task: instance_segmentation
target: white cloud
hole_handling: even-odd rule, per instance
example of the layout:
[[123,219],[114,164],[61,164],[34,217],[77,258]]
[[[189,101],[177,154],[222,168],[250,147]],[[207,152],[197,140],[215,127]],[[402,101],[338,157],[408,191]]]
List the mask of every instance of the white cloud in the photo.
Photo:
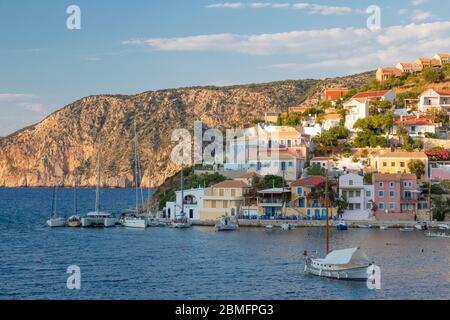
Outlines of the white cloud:
[[418,6],[429,2],[429,0],[411,0],[411,4],[414,6]]
[[413,16],[412,15],[412,20],[415,22],[421,22],[427,20],[431,18],[434,18],[434,16],[431,12],[418,10],[415,10]]
[[39,103],[29,103],[25,102],[23,103],[18,103],[17,106],[22,109],[39,113],[45,112],[47,110],[47,106],[43,104]]
[[254,9],[267,8],[272,8],[276,9],[285,8],[289,8],[301,10],[307,10],[309,14],[334,15],[340,15],[349,14],[355,11],[351,8],[347,7],[332,6],[315,4],[309,3],[296,3],[291,5],[290,3],[282,3],[260,2],[246,3],[236,2],[234,3],[230,2],[225,3],[219,3],[208,5],[205,7],[216,9],[237,9],[250,8]]
[[213,4],[206,6],[207,8],[216,9],[224,9],[222,8],[231,9],[237,9],[245,7],[243,3],[216,3],[218,4]]
[[35,98],[35,96],[31,94],[24,94],[6,93],[0,93],[0,102],[6,102],[23,101],[23,100]]
[[446,52],[450,51],[450,21],[421,24],[412,24],[401,26],[393,26],[374,32],[364,28],[339,28],[251,35],[235,34],[221,34],[203,35],[174,38],[156,38],[144,40],[134,40],[123,42],[129,44],[146,45],[156,50],[167,51],[213,51],[228,52],[252,55],[295,55],[299,61],[276,64],[270,67],[286,69],[294,67],[338,69],[352,71],[364,71],[383,65],[389,66],[401,61],[410,61],[419,56],[426,56],[433,55],[439,51]]

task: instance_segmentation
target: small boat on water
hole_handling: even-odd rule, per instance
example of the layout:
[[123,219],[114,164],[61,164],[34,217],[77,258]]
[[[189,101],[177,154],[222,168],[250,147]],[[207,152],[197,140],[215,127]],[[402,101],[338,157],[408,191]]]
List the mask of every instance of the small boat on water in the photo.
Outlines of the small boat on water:
[[272,230],[273,229],[273,225],[269,224],[264,227],[268,230]]
[[134,122],[134,174],[135,194],[136,206],[135,213],[130,215],[125,215],[122,221],[122,226],[130,228],[136,228],[143,229],[147,228],[147,219],[140,214],[141,211],[139,205],[139,193],[141,196],[141,201],[143,204],[143,194],[140,182],[141,178],[141,174],[139,156],[138,138],[137,133],[136,126],[136,122]]
[[432,232],[428,232],[425,234],[427,237],[436,238],[450,238],[450,235],[445,233],[438,233]]
[[322,259],[309,255],[307,251],[304,252],[305,261],[304,272],[307,274],[339,280],[360,281],[367,281],[373,277],[377,267],[374,263],[370,261],[366,254],[358,247],[331,251],[329,249],[329,204],[328,179],[326,179],[325,192],[326,222],[326,257]]
[[52,214],[46,222],[48,226],[48,227],[52,228],[59,227],[64,227],[66,224],[66,219],[58,216],[57,207],[57,188],[56,185],[53,189],[52,204]]
[[380,230],[388,230],[389,228],[389,226],[380,226],[380,228],[379,226]]
[[226,217],[222,217],[219,222],[215,225],[215,231],[219,232],[222,231],[235,231],[239,229],[239,227],[238,222],[234,219],[230,218],[232,217],[224,216]]
[[337,230],[340,231],[344,231],[348,230],[348,227],[345,221],[344,220],[340,220],[336,225]]
[[81,227],[113,227],[117,224],[117,220],[110,212],[101,211],[100,204],[100,154],[98,154],[97,174],[97,178],[96,197],[95,211],[87,213],[87,215],[81,218]]
[[365,224],[361,224],[357,226],[358,228],[365,229],[372,229],[373,227],[373,226],[369,224],[367,225]]
[[401,228],[400,231],[401,232],[411,232],[415,231],[415,228],[411,227],[403,227],[405,228]]
[[427,224],[426,222],[420,221],[421,222],[417,222],[415,226],[416,229],[419,230],[424,231],[422,230],[427,230],[428,228]]
[[434,228],[441,230],[450,230],[450,225],[444,224],[440,224],[438,225]]
[[74,209],[73,207],[73,212],[74,214],[68,218],[67,222],[67,226],[70,227],[80,227],[81,225],[81,219],[77,214],[77,194],[76,181],[74,184],[73,196],[74,195],[73,203]]
[[180,216],[173,220],[171,224],[171,227],[181,229],[188,228],[192,227],[192,224],[186,216],[184,215],[185,216]]
[[294,229],[296,227],[293,224],[289,223],[285,223],[281,225],[281,229],[285,231],[289,231]]

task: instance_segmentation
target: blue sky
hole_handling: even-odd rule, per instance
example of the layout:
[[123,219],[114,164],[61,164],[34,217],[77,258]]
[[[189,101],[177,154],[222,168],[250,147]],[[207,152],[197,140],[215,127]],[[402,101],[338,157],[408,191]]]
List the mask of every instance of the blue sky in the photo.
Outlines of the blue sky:
[[[124,1],[86,0],[59,1],[53,0],[0,0],[0,137],[39,121],[55,110],[86,95],[97,94],[132,94],[155,89],[200,85],[222,85],[290,79],[319,78],[329,77],[374,69],[380,65],[390,66],[401,60],[409,61],[418,56],[429,56],[439,52],[450,52],[450,2],[437,0],[357,1],[316,0],[312,1],[271,1],[135,0]],[[381,8],[381,30],[371,31],[367,28],[365,8],[374,4]],[[67,7],[74,4],[81,8],[81,30],[67,30]]]

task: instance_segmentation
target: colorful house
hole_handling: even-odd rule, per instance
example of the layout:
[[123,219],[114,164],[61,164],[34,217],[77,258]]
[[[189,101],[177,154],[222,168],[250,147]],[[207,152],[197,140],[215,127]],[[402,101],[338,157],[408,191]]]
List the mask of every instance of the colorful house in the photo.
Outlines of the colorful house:
[[258,212],[263,215],[268,217],[281,216],[286,215],[286,209],[290,201],[291,193],[291,189],[287,188],[273,188],[269,189],[258,191]]
[[[298,180],[291,185],[291,208],[296,211],[301,215],[316,219],[324,219],[326,216],[326,210],[324,193],[325,191],[326,178],[322,176],[309,176],[309,177]],[[330,206],[329,211],[329,215],[331,216],[336,213],[336,209]],[[329,185],[330,194],[334,184],[330,180]],[[332,196],[330,196],[330,201],[332,200]]]
[[368,220],[372,218],[372,204],[374,200],[374,186],[365,184],[363,176],[351,173],[339,177],[339,194],[340,198],[345,198],[348,203],[348,208],[344,211],[343,218],[347,220]]
[[204,189],[203,206],[200,210],[200,220],[217,220],[224,216],[236,216],[240,214],[245,201],[245,197],[250,189],[250,186],[245,182],[238,180],[227,180]]
[[449,64],[450,59],[450,55],[448,54],[436,54],[434,57],[434,59],[439,61],[441,65]]
[[386,150],[382,150],[370,156],[370,164],[373,170],[377,171],[379,173],[389,174],[408,173],[412,173],[408,167],[409,160],[419,160],[423,162],[425,166],[425,174],[424,178],[428,177],[428,159],[427,155],[423,152],[392,151],[390,149]]
[[401,126],[405,128],[409,136],[423,136],[427,133],[436,134],[436,124],[434,124],[431,117],[411,116],[401,116],[395,118],[395,122],[393,130],[393,133],[396,134],[399,127]]
[[376,74],[376,78],[379,82],[383,82],[391,78],[395,77],[399,77],[402,75],[402,71],[396,68],[384,68],[380,67],[379,69],[378,67]]
[[417,60],[416,58],[415,64],[419,66],[419,70],[422,71],[427,68],[438,67],[442,66],[441,65],[440,61],[438,59],[432,58],[418,58]]
[[328,101],[334,101],[342,98],[351,90],[347,88],[329,88],[325,90],[323,96],[323,100]]
[[373,178],[375,206],[374,209],[377,220],[413,220],[418,213],[419,209],[424,210],[428,210],[428,201],[422,198],[417,181],[416,175],[412,174],[374,174]]

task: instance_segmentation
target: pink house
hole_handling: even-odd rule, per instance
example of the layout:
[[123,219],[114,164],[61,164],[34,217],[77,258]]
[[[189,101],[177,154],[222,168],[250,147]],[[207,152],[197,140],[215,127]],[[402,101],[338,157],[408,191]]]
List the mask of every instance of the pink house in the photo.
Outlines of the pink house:
[[414,220],[419,210],[428,210],[428,204],[427,200],[421,198],[417,178],[415,174],[377,174],[379,173],[373,175],[374,195],[374,209],[377,220]]

